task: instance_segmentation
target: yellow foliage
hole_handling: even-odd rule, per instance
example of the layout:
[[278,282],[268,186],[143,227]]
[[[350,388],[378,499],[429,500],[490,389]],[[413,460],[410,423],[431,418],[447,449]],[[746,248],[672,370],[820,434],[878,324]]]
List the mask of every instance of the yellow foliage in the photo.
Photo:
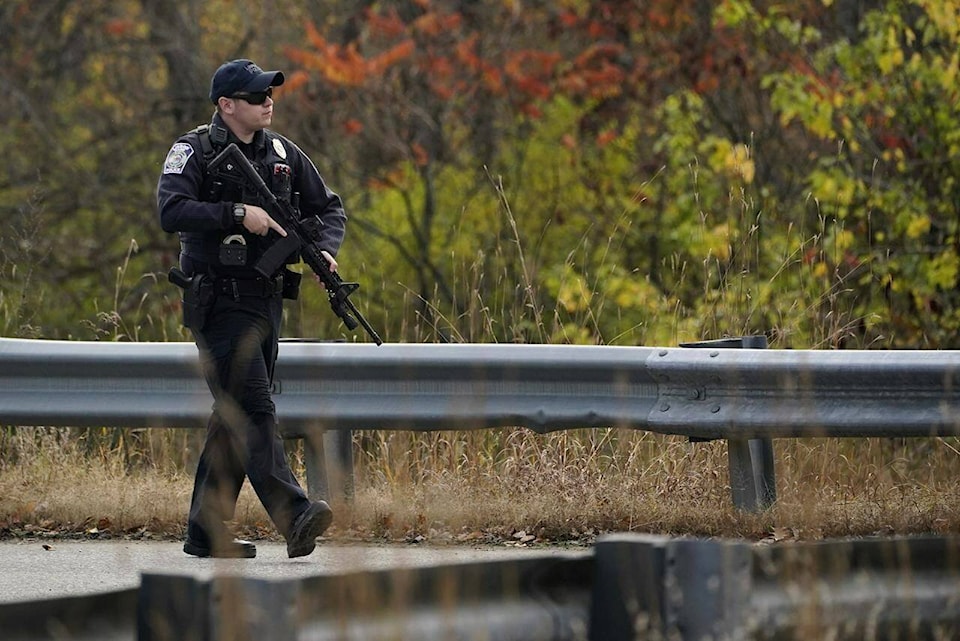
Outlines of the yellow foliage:
[[577,275],[575,276],[570,276],[561,283],[557,298],[559,303],[567,312],[571,313],[588,309],[592,300],[593,293],[584,281],[582,276]]
[[889,74],[896,68],[903,64],[904,58],[903,51],[899,48],[880,55],[877,60],[878,66],[883,74]]
[[960,2],[948,0],[919,0],[918,3],[922,6],[931,22],[939,29],[942,34],[955,43],[960,39]]
[[856,238],[852,232],[848,230],[841,230],[836,233],[834,244],[837,251],[842,252],[848,250],[854,245]]
[[819,202],[845,205],[850,205],[857,191],[857,182],[845,176],[839,176],[824,172],[815,172],[812,176],[812,194]]
[[712,228],[709,233],[705,236],[704,240],[707,246],[707,255],[714,256],[724,261],[729,259],[731,242],[729,224],[723,223]]
[[931,222],[928,216],[924,215],[912,217],[906,229],[906,237],[914,239],[919,238],[928,232],[930,228]]
[[930,284],[943,289],[951,289],[955,286],[960,268],[960,261],[954,252],[948,251],[933,258],[928,264],[927,275]]
[[752,182],[755,175],[755,166],[754,162],[751,158],[749,149],[746,145],[740,144],[735,144],[730,150],[725,160],[725,167],[728,172],[740,178],[748,185]]
[[755,165],[752,159],[749,147],[741,143],[734,144],[725,138],[711,138],[706,146],[712,147],[710,158],[710,166],[716,171],[721,172],[734,179],[739,179],[748,184],[753,181],[755,174]]
[[575,323],[563,323],[550,339],[550,343],[561,344],[570,344],[581,345],[596,344],[597,341],[590,329],[582,325]]

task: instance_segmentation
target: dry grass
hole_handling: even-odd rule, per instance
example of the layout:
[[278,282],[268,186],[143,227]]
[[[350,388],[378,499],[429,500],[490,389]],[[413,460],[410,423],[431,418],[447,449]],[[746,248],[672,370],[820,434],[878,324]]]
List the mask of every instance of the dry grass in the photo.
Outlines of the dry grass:
[[[917,439],[906,442],[888,439],[804,439],[775,441],[779,499],[775,507],[761,514],[740,513],[731,506],[725,442],[691,444],[682,438],[623,430],[577,430],[540,435],[524,430],[485,430],[472,432],[362,432],[355,435],[357,493],[352,503],[334,499],[337,518],[328,536],[334,539],[398,540],[444,542],[506,541],[585,542],[604,532],[625,531],[783,540],[902,533],[954,533],[960,531],[960,494],[955,480],[960,472],[960,459],[954,439]],[[121,430],[113,449],[87,447],[85,439],[67,430],[23,428],[4,432],[0,470],[0,532],[4,535],[181,536],[193,481],[189,462],[200,435],[159,429],[137,439]],[[236,527],[246,535],[260,538],[276,536],[261,506],[247,485],[237,506]],[[291,458],[300,478],[304,479],[301,448],[291,442]],[[182,462],[170,454],[176,448]]]
[[[446,541],[483,539],[585,541],[609,531],[784,539],[899,533],[960,532],[960,445],[956,439],[786,439],[775,442],[778,503],[762,514],[739,513],[731,504],[725,442],[690,444],[683,438],[622,430],[577,430],[540,435],[524,430],[495,429],[470,432],[364,432],[355,434],[356,494],[353,503],[333,500],[337,516],[330,537]],[[166,430],[0,428],[0,537],[34,532],[181,536],[192,490],[192,469],[202,438],[200,431]],[[715,300],[708,319],[687,318],[689,337],[675,327],[669,331],[671,344],[680,340],[752,333],[757,323],[782,322],[764,329],[769,335],[816,347],[841,345],[853,338],[848,328],[865,324],[853,311],[856,301],[835,295],[844,285],[842,278],[821,293],[800,255],[814,250],[828,252],[825,227],[789,240],[771,276],[760,278],[747,258],[726,272],[710,254],[704,258],[704,300]],[[514,238],[495,249],[498,256],[519,254],[522,298],[490,308],[480,295],[478,264],[468,257],[457,282],[479,306],[459,313],[426,305],[443,328],[403,317],[401,332],[429,342],[449,333],[459,340],[488,342],[495,327],[519,327],[534,313],[532,336],[548,343],[565,318],[574,326],[595,327],[604,305],[604,288],[598,284],[592,307],[575,314],[541,308],[540,284],[523,260],[525,244],[501,184],[491,177],[499,208]],[[795,292],[790,280],[811,281],[809,296],[780,296],[791,307],[773,310],[771,318],[759,318],[757,306],[744,282],[752,276],[760,290],[786,280],[784,293]],[[726,206],[741,227],[734,254],[745,257],[759,256],[761,245],[752,202],[732,196]],[[237,506],[236,526],[250,535],[275,536],[262,507],[247,485]],[[672,326],[670,296],[648,302],[653,310],[644,326]],[[122,340],[138,338],[115,312],[105,337]],[[295,443],[290,446],[295,472],[304,480],[302,448]],[[0,310],[7,319],[19,317],[17,304],[0,296]],[[120,303],[125,263],[116,284],[115,307]],[[736,280],[716,279],[719,272],[739,274]],[[594,335],[584,342],[616,342],[620,335],[609,341]],[[703,236],[712,233],[703,219]]]

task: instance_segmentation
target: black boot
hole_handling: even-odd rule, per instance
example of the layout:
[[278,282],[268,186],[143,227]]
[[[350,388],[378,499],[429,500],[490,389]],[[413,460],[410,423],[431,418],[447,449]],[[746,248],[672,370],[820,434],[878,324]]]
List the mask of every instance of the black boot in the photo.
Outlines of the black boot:
[[327,529],[333,520],[332,510],[326,502],[321,500],[313,503],[302,513],[296,518],[287,538],[287,545],[288,557],[292,558],[309,555],[316,547],[315,539]]
[[183,551],[187,554],[204,558],[208,557],[221,558],[252,558],[256,557],[256,548],[254,544],[248,541],[236,539],[228,541],[218,542],[214,545],[204,545],[196,542],[188,538],[184,544]]

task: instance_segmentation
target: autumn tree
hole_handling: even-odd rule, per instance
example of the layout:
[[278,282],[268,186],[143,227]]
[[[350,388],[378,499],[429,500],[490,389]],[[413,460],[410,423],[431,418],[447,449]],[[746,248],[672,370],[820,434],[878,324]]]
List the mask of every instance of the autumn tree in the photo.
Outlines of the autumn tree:
[[[0,177],[0,214],[5,222],[0,228],[0,306],[5,334],[57,337],[165,338],[179,335],[176,292],[165,281],[163,272],[177,261],[178,242],[158,229],[154,191],[162,160],[174,137],[210,118],[212,108],[207,97],[211,72],[221,61],[244,54],[271,53],[272,39],[285,40],[254,13],[238,11],[231,3],[190,1],[58,2],[42,0],[5,2],[0,9],[0,112],[0,136],[10,159]],[[298,24],[301,15],[278,24]],[[213,23],[226,30],[210,34]]]
[[[10,158],[0,178],[0,306],[5,334],[59,337],[179,338],[177,294],[162,276],[176,260],[177,242],[156,225],[154,190],[161,161],[173,138],[211,116],[205,96],[211,71],[225,59],[248,56],[288,74],[278,96],[274,128],[298,141],[345,199],[351,221],[343,254],[345,274],[362,282],[361,308],[390,340],[473,340],[665,344],[685,339],[765,331],[782,344],[801,346],[949,345],[956,321],[957,221],[952,142],[955,137],[956,3],[810,0],[786,4],[758,0],[487,3],[428,0],[307,3],[237,8],[225,1],[7,2],[0,10],[0,135]],[[289,312],[287,330],[298,335],[350,337],[326,310],[319,288],[309,289]]]
[[[508,5],[425,1],[384,5],[366,4],[342,19],[349,27],[307,25],[308,47],[289,47],[287,56],[299,67],[284,96],[321,106],[311,127],[316,133],[315,146],[328,151],[332,162],[352,167],[366,180],[363,213],[354,212],[354,223],[401,258],[404,265],[388,271],[409,270],[415,282],[414,294],[426,315],[437,301],[451,305],[454,318],[468,312],[477,293],[457,293],[449,252],[456,244],[452,235],[469,225],[473,245],[460,264],[464,271],[493,277],[479,292],[484,301],[493,301],[506,282],[518,305],[533,312],[554,307],[564,272],[578,282],[595,270],[589,289],[600,284],[596,262],[609,255],[610,237],[623,234],[625,212],[634,212],[642,181],[657,171],[651,155],[628,158],[654,131],[654,125],[637,117],[638,109],[654,108],[676,83],[710,84],[708,74],[687,72],[699,54],[690,44],[704,42],[712,27],[708,4],[653,2],[641,8],[625,2],[568,3],[528,7],[521,12]],[[546,298],[530,298],[531,280],[546,264],[565,264],[553,278],[555,291]],[[546,339],[540,318],[529,331],[500,333],[502,339]],[[497,248],[531,242],[531,255],[497,255]],[[641,223],[629,231],[635,239],[657,238],[656,231]],[[604,177],[604,162],[619,162],[618,176]],[[566,259],[577,246],[590,248],[572,264]],[[550,174],[577,183],[557,185]],[[634,141],[610,145],[625,133]],[[639,262],[634,266],[648,273],[652,264]],[[503,212],[512,202],[512,219]]]
[[819,49],[810,66],[769,77],[773,101],[783,125],[799,124],[809,136],[831,150],[812,161],[804,183],[811,193],[811,210],[831,221],[832,231],[822,250],[808,256],[824,286],[849,288],[854,294],[855,317],[862,319],[855,331],[865,338],[914,347],[955,347],[955,336],[960,324],[960,298],[956,295],[960,267],[960,189],[957,184],[960,101],[956,80],[960,61],[960,3],[920,0],[908,3],[891,2],[865,16],[860,34]]

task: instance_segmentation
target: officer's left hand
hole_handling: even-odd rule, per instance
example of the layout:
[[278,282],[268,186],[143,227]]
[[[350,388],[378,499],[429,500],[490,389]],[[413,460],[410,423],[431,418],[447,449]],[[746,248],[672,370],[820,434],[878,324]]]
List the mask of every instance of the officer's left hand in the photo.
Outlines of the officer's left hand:
[[338,267],[337,261],[333,258],[331,254],[325,250],[321,250],[321,254],[327,261],[329,265],[331,272],[336,272]]

